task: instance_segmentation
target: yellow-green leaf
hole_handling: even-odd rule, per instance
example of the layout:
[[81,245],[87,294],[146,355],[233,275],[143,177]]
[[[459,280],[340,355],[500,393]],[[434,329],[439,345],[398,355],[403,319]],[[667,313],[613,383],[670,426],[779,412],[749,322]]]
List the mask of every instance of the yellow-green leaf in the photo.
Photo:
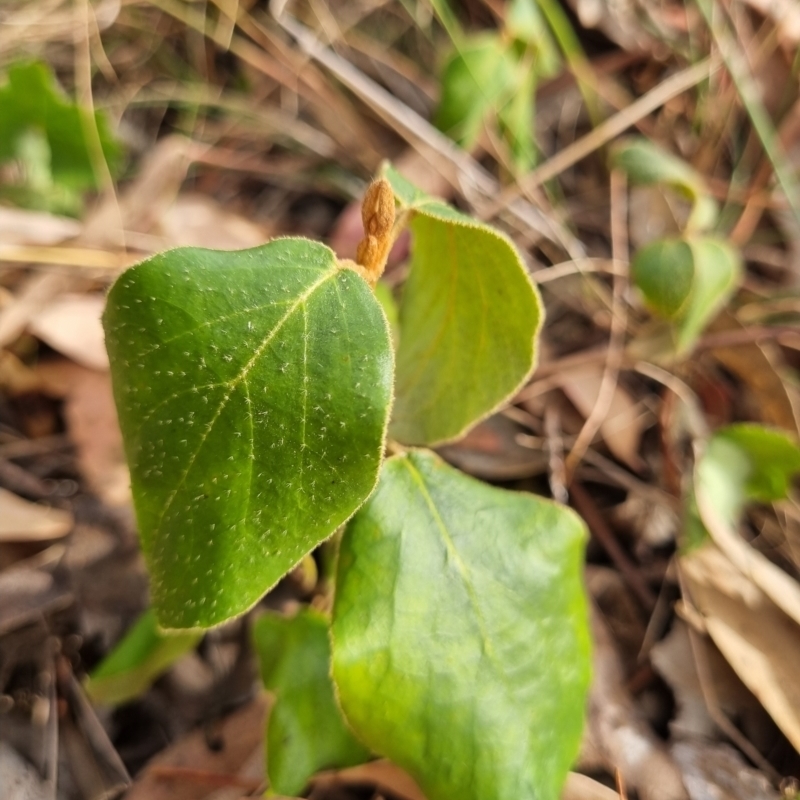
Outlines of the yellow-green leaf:
[[385,171],[402,209],[411,214],[411,270],[403,291],[400,312],[400,340],[397,357],[396,396],[390,431],[393,438],[408,444],[435,444],[457,438],[504,403],[527,379],[535,366],[537,337],[543,317],[541,301],[512,242],[500,232],[470,218],[443,203],[424,196],[389,168]]
[[333,674],[342,708],[355,733],[374,751],[395,761],[413,775],[429,800],[517,800],[556,800],[579,747],[589,676],[589,636],[582,573],[585,526],[571,510],[532,495],[493,488],[460,474],[427,451],[416,451],[386,461],[376,492],[352,520],[341,541],[333,622]]

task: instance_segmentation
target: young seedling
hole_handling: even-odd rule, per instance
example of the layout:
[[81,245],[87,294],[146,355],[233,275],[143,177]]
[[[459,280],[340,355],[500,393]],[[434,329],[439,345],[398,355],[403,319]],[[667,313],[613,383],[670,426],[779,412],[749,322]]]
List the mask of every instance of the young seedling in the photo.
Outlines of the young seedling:
[[635,138],[621,141],[611,156],[614,165],[625,171],[632,182],[644,185],[660,184],[670,188],[691,201],[692,208],[680,237],[658,239],[640,247],[631,264],[631,276],[651,311],[671,322],[676,356],[685,358],[706,326],[722,309],[740,283],[743,275],[742,259],[738,249],[722,238],[709,232],[717,222],[717,204],[710,195],[703,179],[689,165],[645,139]]
[[16,205],[79,216],[82,209],[82,192],[102,186],[99,177],[102,170],[118,172],[122,159],[122,147],[110,134],[106,116],[99,112],[93,113],[68,99],[58,84],[51,68],[45,62],[23,61],[11,65],[6,74],[0,75],[0,167],[9,162],[15,163],[19,169],[5,174],[0,189],[0,200],[10,200]]
[[[255,249],[227,253],[185,247],[156,256],[124,272],[110,291],[104,321],[143,550],[150,570],[153,608],[164,629],[207,629],[245,612],[302,559],[342,526],[332,619],[305,611],[291,619],[263,616],[255,626],[265,682],[278,698],[267,731],[270,789],[296,794],[315,770],[365,759],[370,751],[393,759],[414,776],[430,800],[535,798],[556,800],[579,745],[589,673],[587,609],[581,578],[585,526],[570,510],[538,496],[489,487],[451,468],[423,446],[456,439],[512,397],[533,370],[543,309],[515,247],[503,234],[418,191],[387,166],[367,191],[363,211],[365,234],[355,261],[341,260],[323,244],[298,238],[277,239]],[[382,308],[373,291],[396,235],[407,226],[413,236],[410,269],[400,304],[397,355]],[[388,433],[394,455],[385,459]]]

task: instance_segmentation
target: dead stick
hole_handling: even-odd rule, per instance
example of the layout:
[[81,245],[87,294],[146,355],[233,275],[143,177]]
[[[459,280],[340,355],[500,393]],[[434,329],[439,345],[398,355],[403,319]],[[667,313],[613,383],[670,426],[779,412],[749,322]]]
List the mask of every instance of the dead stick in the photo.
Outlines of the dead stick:
[[606,522],[591,496],[579,482],[573,481],[570,487],[569,493],[575,507],[586,522],[591,533],[603,547],[619,570],[630,587],[642,602],[648,612],[652,611],[656,604],[656,598],[640,574],[635,563],[631,560],[622,548],[610,527]]

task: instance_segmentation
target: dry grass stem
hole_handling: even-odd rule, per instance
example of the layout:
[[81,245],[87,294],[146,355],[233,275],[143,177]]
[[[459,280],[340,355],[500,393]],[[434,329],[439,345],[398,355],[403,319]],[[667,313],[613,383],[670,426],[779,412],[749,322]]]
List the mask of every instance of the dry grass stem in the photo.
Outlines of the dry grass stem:
[[522,194],[528,195],[543,184],[551,180],[609,142],[648,115],[674,98],[705,80],[720,67],[712,58],[708,58],[671,76],[649,92],[635,101],[628,107],[599,125],[583,137],[576,140],[515,184],[501,192],[497,199],[484,213],[488,219],[495,216]]
[[623,172],[615,170],[611,174],[610,196],[612,259],[614,267],[611,327],[607,354],[601,384],[594,407],[585,422],[565,462],[566,481],[569,486],[576,468],[607,416],[616,390],[619,372],[623,362],[625,337],[627,329],[627,302],[626,297],[628,290],[627,183]]

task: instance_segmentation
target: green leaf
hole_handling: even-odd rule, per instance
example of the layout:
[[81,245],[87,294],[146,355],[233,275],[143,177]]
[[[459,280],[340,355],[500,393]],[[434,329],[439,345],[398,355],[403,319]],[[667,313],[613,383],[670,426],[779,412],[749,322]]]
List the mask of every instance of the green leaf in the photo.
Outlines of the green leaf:
[[484,120],[490,111],[505,103],[513,94],[516,87],[514,59],[507,47],[497,35],[486,34],[467,39],[446,63],[441,78],[441,97],[435,120],[437,127],[467,149],[472,147],[480,134]]
[[531,46],[535,54],[535,71],[537,75],[549,77],[555,75],[561,67],[561,59],[557,45],[538,5],[537,0],[511,0],[507,7],[505,26],[508,32],[517,39],[522,41]]
[[[736,521],[745,501],[770,502],[787,497],[791,480],[800,472],[800,448],[791,438],[781,431],[750,423],[743,423],[729,426],[718,431],[711,439],[698,470],[699,477],[706,485],[715,487],[712,491],[715,500],[721,508],[730,510],[725,515],[729,521]],[[723,485],[729,486],[728,492],[716,490]]]
[[721,311],[741,281],[743,273],[743,265],[739,250],[728,242],[710,237],[697,237],[689,240],[694,264],[694,277],[691,294],[688,303],[681,311],[678,329],[678,353],[685,353],[690,349],[707,324]]
[[49,144],[43,131],[36,129],[29,129],[20,134],[15,144],[16,180],[9,181],[0,186],[0,200],[9,202],[18,207],[75,216],[79,216],[83,208],[81,193],[68,185],[54,183],[50,165],[51,155]]
[[386,318],[366,282],[351,269],[341,268],[330,248],[302,239],[279,239],[257,248],[235,252],[182,248],[158,255],[124,273],[111,290],[104,320],[115,394],[129,464],[142,545],[151,574],[153,603],[162,626],[169,628],[211,627],[243,612],[359,507],[375,486],[381,460],[392,385],[392,351]]
[[43,134],[49,147],[49,168],[55,182],[76,189],[94,188],[98,185],[92,161],[91,148],[87,135],[87,127],[96,125],[103,154],[112,172],[119,167],[122,149],[110,134],[105,117],[98,112],[91,118],[88,111],[66,99],[61,92],[49,67],[39,61],[14,65],[9,69],[6,83],[0,87],[0,163],[18,157],[20,144],[31,131]]
[[202,637],[201,633],[175,633],[169,634],[159,630],[153,609],[148,609],[138,620],[112,651],[91,674],[86,684],[87,693],[95,703],[111,705],[121,705],[144,694],[154,681],[182,656],[196,647]]
[[789,617],[800,624],[800,587],[795,579],[740,535],[739,528],[745,506],[749,501],[766,502],[781,499],[787,495],[790,481],[800,473],[800,447],[782,432],[753,424],[738,424],[720,430],[712,438],[695,467],[694,496],[689,512],[694,515],[693,525],[714,541],[705,548],[718,547],[738,572],[747,577]]
[[271,789],[281,795],[297,796],[313,774],[322,769],[352,766],[368,760],[370,752],[356,740],[345,724],[335,700],[330,674],[330,648],[327,619],[320,613],[307,609],[290,618],[274,614],[268,614],[258,619],[252,632],[260,662],[263,685],[277,696],[270,712],[266,735],[267,769]]
[[374,289],[376,298],[380,304],[386,317],[392,336],[392,340],[396,344],[399,334],[399,311],[397,303],[392,292],[391,287],[384,282],[379,280],[376,284]]
[[343,712],[358,736],[377,753],[387,756],[412,774],[430,800],[507,800],[513,798],[556,800],[579,746],[589,679],[589,635],[582,575],[585,526],[571,510],[530,494],[495,489],[459,473],[427,451],[417,451],[387,460],[376,492],[348,526],[341,543],[332,629],[334,678]]
[[639,184],[663,183],[681,189],[690,197],[705,192],[705,184],[700,175],[684,161],[658,146],[644,137],[637,137],[622,140],[613,150],[611,156],[613,165],[625,171],[632,182]]
[[709,229],[716,223],[718,210],[716,203],[709,194],[704,179],[687,163],[643,137],[635,137],[622,140],[612,151],[611,160],[613,165],[625,171],[633,183],[650,184],[659,183],[672,187],[693,201],[694,206],[688,227],[696,231]]
[[674,319],[685,305],[691,292],[694,279],[694,262],[692,250],[684,240],[661,239],[653,242],[639,249],[635,255],[631,265],[631,275],[634,282],[641,291],[648,306],[657,313],[669,319]]
[[527,379],[536,364],[536,340],[543,316],[540,299],[513,244],[501,233],[458,212],[443,203],[412,192],[393,170],[385,168],[384,173],[394,187],[400,206],[411,214],[412,249],[410,274],[403,291],[400,312],[400,340],[397,357],[396,396],[390,432],[395,439],[410,444],[432,444],[455,439],[506,401]]
[[661,239],[642,247],[635,255],[631,267],[632,279],[642,293],[649,307],[655,312],[674,321],[677,332],[677,352],[685,355],[707,324],[724,306],[740,282],[743,272],[741,257],[737,249],[725,241],[707,236],[688,239]]
[[402,209],[412,209],[417,206],[433,201],[432,197],[421,190],[401,175],[388,161],[384,161],[381,166],[380,175],[389,181],[395,196],[396,201]]
[[800,473],[800,448],[791,438],[781,431],[750,423],[739,423],[722,428],[713,435],[695,469],[695,489],[689,498],[686,527],[687,548],[692,549],[708,540],[708,532],[703,524],[695,494],[705,500],[705,508],[713,510],[730,530],[734,531],[738,528],[743,511],[748,502],[767,503],[782,499],[788,495],[791,480]]
[[498,120],[510,147],[516,170],[522,174],[530,169],[536,164],[537,152],[533,136],[534,126],[534,102],[537,78],[536,72],[529,63],[517,66],[523,70],[519,83],[519,88],[507,104],[498,111]]

